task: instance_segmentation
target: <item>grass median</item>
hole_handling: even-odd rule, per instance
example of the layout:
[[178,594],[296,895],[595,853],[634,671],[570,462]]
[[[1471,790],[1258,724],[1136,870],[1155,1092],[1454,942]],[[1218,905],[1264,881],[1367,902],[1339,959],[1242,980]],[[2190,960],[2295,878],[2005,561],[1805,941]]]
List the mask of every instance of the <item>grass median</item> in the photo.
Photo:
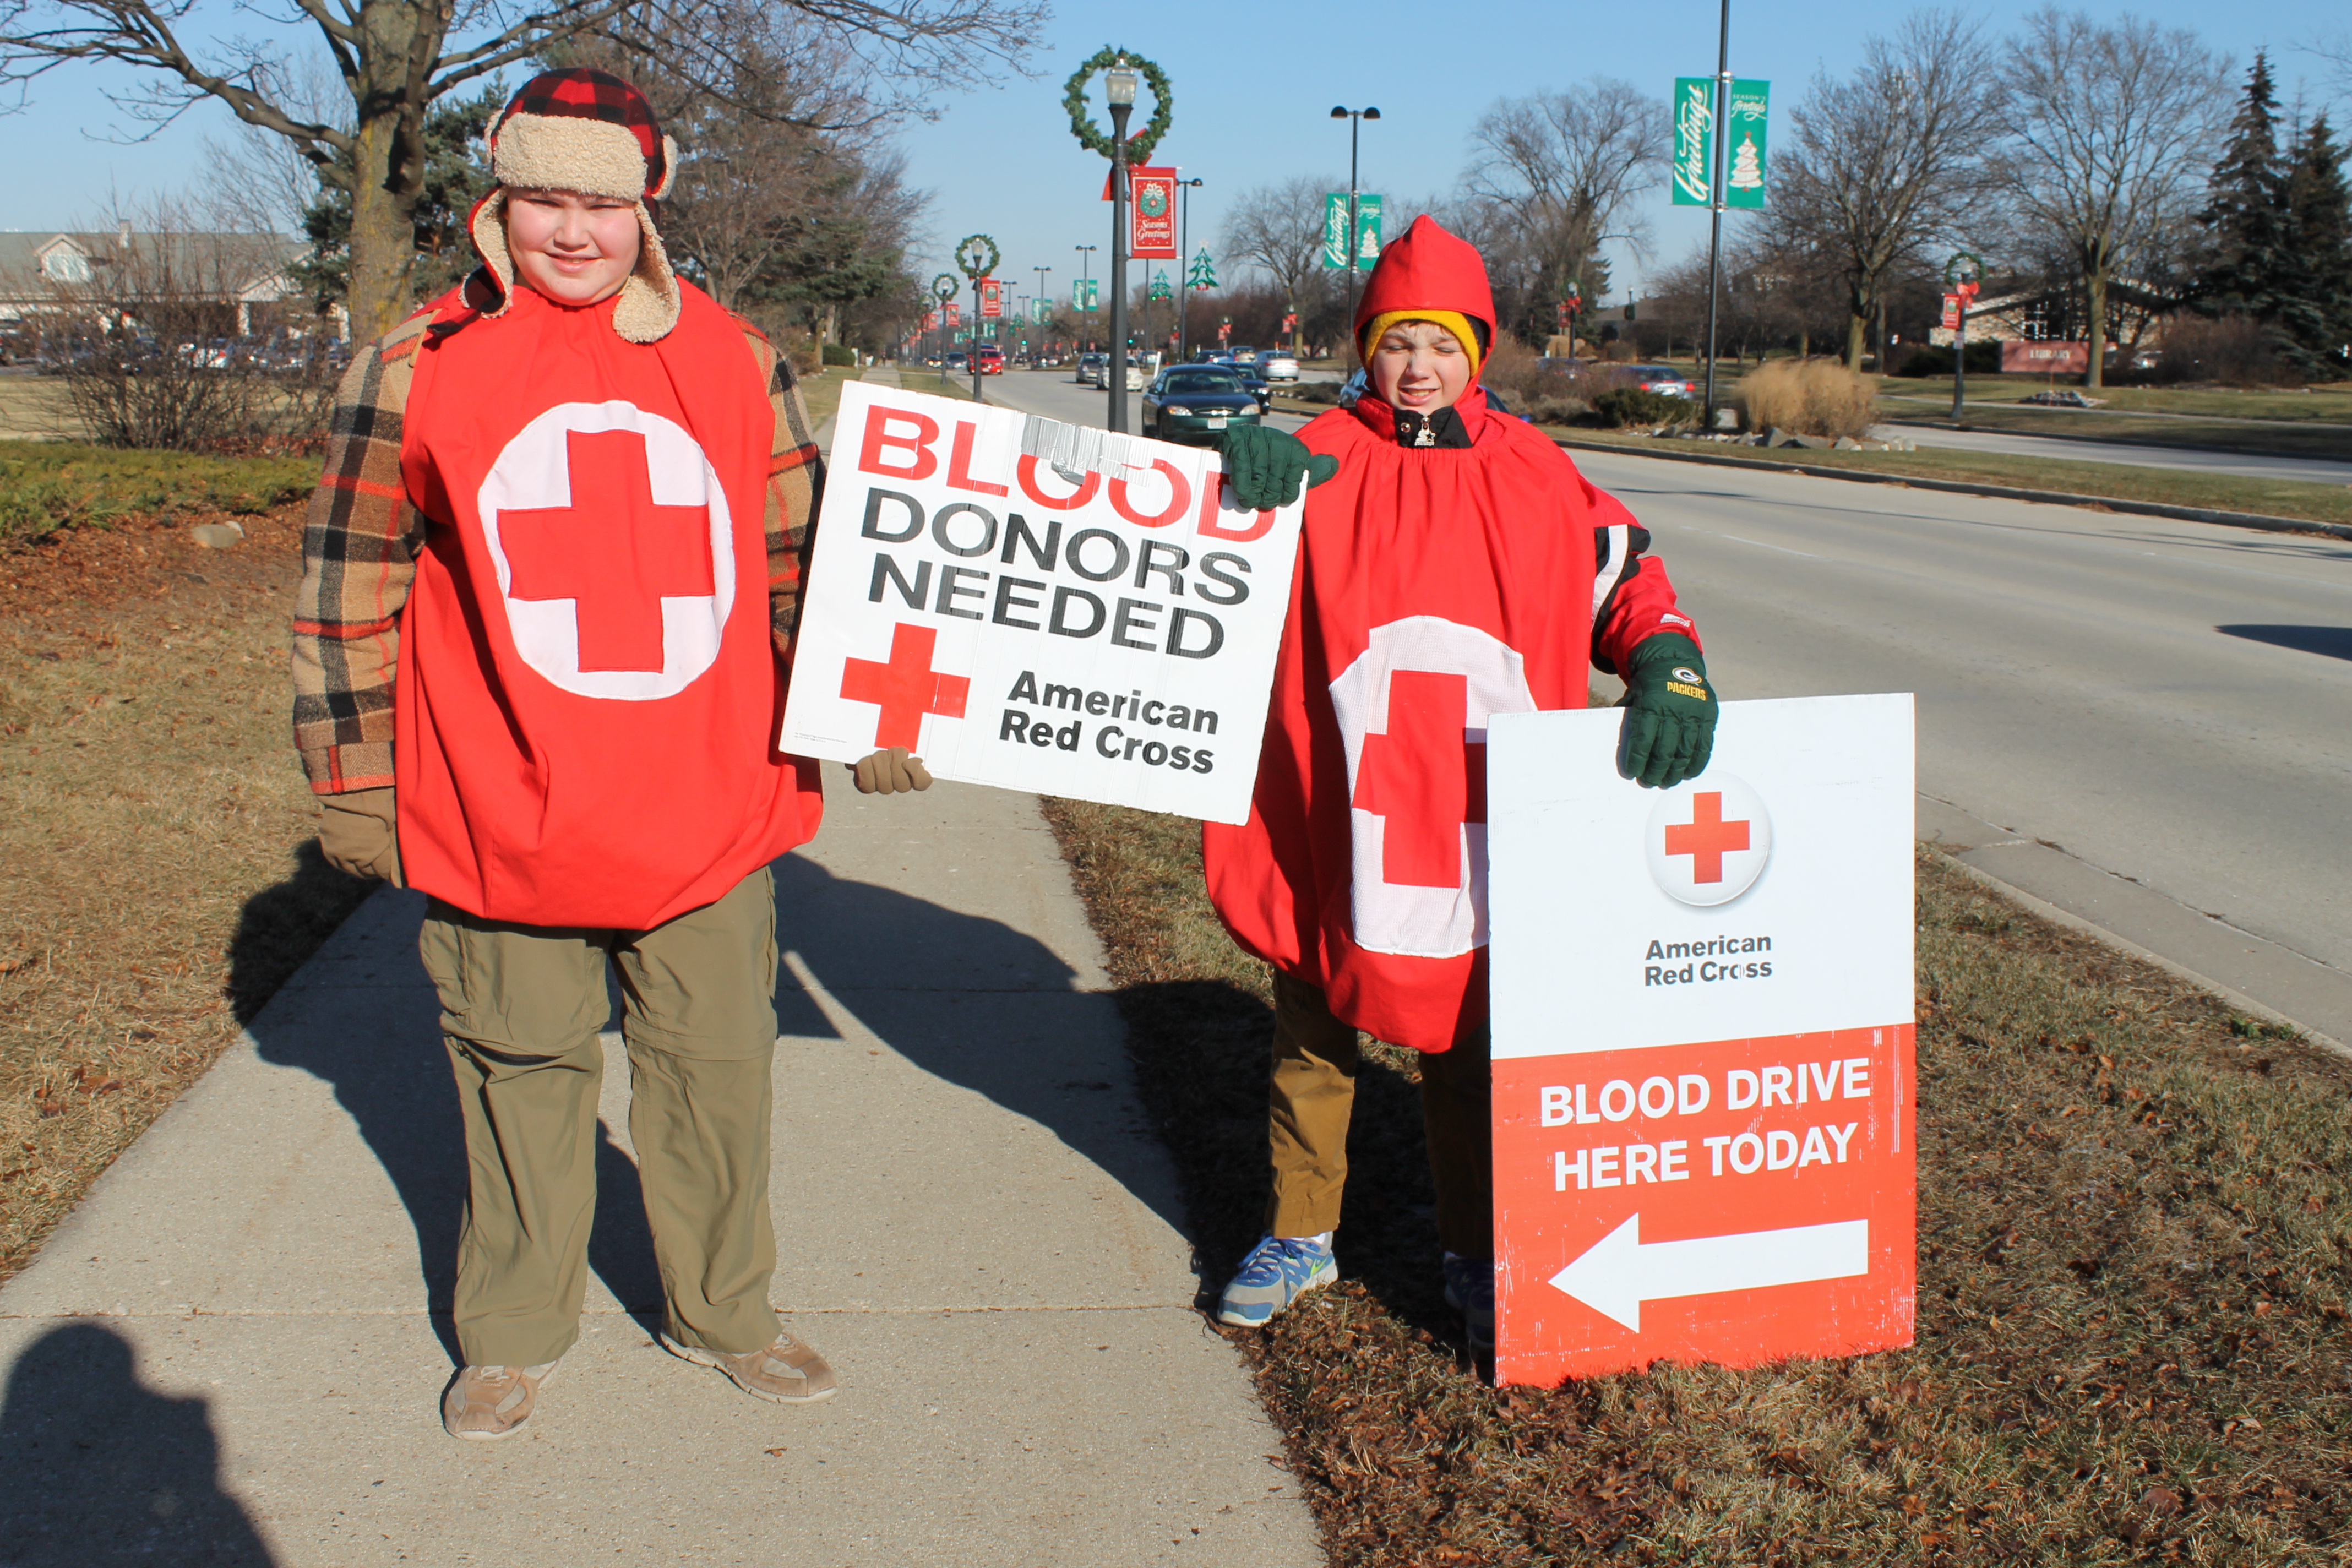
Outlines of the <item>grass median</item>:
[[[1360,1081],[1339,1283],[1259,1331],[1234,1331],[1337,1562],[1354,1568],[1596,1563],[2084,1564],[2141,1563],[2340,1564],[2352,1530],[2352,1345],[2345,1313],[2352,1290],[2352,1072],[2167,974],[2030,917],[1924,848],[1918,865],[1920,1237],[1917,1346],[1898,1352],[1744,1372],[1676,1364],[1547,1390],[1494,1390],[1476,1381],[1440,1295],[1411,1053],[1375,1045]],[[1202,895],[1196,823],[1123,809],[1055,800],[1046,808],[1108,952],[1147,1100],[1181,1169],[1203,1271],[1213,1289],[1256,1237],[1266,1184],[1267,972],[1232,947]]]
[[[299,502],[238,513],[205,497],[267,498],[287,483],[287,461],[67,455],[62,465],[81,480],[179,468],[195,488],[165,489],[163,509],[47,530],[37,547],[0,540],[0,1279],[17,1270],[93,1179],[236,1037],[239,1027],[365,895],[368,886],[325,867],[311,846],[313,805],[288,736],[287,622],[300,568]],[[247,537],[226,551],[196,548],[186,524],[235,519]],[[8,502],[10,475],[27,471],[0,468],[0,506]],[[317,459],[295,460],[306,493]]]
[[1581,443],[1596,443],[1665,456],[1691,456],[1765,466],[1789,464],[2021,489],[2352,525],[2352,489],[2323,483],[2210,474],[2183,469],[1931,448],[1905,452],[1725,447],[1622,431],[1546,426],[1547,434]]

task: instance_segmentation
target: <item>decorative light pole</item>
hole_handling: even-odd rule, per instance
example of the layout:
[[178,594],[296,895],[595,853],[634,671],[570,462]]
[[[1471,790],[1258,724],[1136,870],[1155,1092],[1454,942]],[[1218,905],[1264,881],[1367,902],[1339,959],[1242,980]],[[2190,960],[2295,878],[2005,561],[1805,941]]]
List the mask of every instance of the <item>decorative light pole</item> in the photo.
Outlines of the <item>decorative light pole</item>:
[[960,267],[971,281],[974,303],[969,365],[971,374],[973,401],[982,401],[979,353],[982,286],[991,278],[1001,258],[1001,253],[991,237],[977,234],[966,237],[957,247],[956,258]]
[[[1180,178],[1175,181],[1182,204],[1180,217],[1180,269],[1189,266],[1191,258],[1189,244],[1189,190],[1202,186],[1204,180],[1197,177],[1190,180]],[[1181,363],[1185,357],[1189,345],[1189,296],[1192,289],[1189,278],[1179,283],[1179,319],[1177,357]]]
[[1045,357],[1051,338],[1047,324],[1050,321],[1051,308],[1046,276],[1053,268],[1049,267],[1034,267],[1030,269],[1038,273],[1039,282],[1036,298],[1041,303],[1045,320],[1040,321],[1038,358]]
[[[1127,351],[1128,168],[1131,161],[1147,160],[1172,121],[1171,96],[1166,74],[1151,62],[1117,48],[1106,48],[1086,61],[1066,84],[1065,106],[1069,111],[1073,133],[1082,144],[1110,158],[1113,212],[1108,346],[1111,362],[1106,377],[1109,430],[1127,433]],[[1087,85],[1097,71],[1104,75],[1106,100],[1113,122],[1113,134],[1106,140],[1087,113]],[[1139,74],[1152,90],[1155,110],[1145,130],[1129,141],[1126,129],[1134,109]]]
[[1965,375],[1966,324],[1969,309],[1980,288],[1985,268],[1981,258],[1965,251],[1954,254],[1944,268],[1944,283],[1956,300],[1954,345],[1955,384],[1951,417],[1957,422],[1962,418],[1965,400]]
[[942,272],[932,280],[931,292],[937,300],[940,337],[940,379],[944,385],[948,380],[948,359],[953,338],[953,331],[947,321],[947,310],[957,291],[957,283],[951,275]]
[[1716,424],[1716,374],[1718,297],[1721,270],[1721,235],[1726,199],[1727,125],[1731,107],[1732,80],[1727,63],[1730,0],[1721,0],[1718,61],[1713,129],[1714,145],[1709,157],[1711,178],[1710,207],[1711,227],[1709,282],[1706,320],[1706,352],[1702,436],[1712,439]]
[[1077,245],[1073,248],[1083,255],[1082,275],[1074,292],[1074,308],[1079,311],[1082,319],[1082,327],[1090,333],[1092,328],[1091,314],[1092,307],[1087,302],[1086,286],[1093,281],[1091,256],[1099,247],[1092,245]]
[[1347,267],[1349,281],[1348,306],[1348,329],[1352,342],[1359,265],[1359,140],[1361,121],[1381,119],[1381,112],[1375,106],[1353,111],[1336,105],[1330,112],[1331,119],[1348,119],[1350,122],[1350,152]]

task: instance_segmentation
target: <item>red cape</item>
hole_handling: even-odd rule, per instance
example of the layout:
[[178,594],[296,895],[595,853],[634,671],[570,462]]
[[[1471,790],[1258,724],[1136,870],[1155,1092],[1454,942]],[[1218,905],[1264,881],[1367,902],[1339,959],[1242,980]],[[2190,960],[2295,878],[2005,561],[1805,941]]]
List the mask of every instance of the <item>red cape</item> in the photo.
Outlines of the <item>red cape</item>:
[[1279,970],[1328,990],[1336,1015],[1381,1039],[1430,1051],[1444,1050],[1486,1017],[1485,725],[1490,712],[1583,708],[1592,665],[1615,670],[1640,640],[1666,629],[1696,638],[1659,563],[1642,554],[1648,538],[1620,502],[1588,483],[1561,449],[1520,420],[1491,414],[1475,384],[1454,406],[1474,440],[1468,447],[1404,447],[1395,442],[1390,408],[1371,398],[1317,417],[1298,433],[1312,450],[1339,458],[1339,475],[1307,493],[1300,551],[1249,823],[1205,826],[1204,858],[1211,899],[1237,942]]

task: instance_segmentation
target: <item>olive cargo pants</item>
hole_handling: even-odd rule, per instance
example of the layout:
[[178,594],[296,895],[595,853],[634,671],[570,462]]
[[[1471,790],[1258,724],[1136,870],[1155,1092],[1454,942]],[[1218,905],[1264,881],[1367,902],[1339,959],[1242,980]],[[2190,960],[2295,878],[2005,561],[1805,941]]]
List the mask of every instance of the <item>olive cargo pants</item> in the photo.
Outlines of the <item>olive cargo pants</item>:
[[[1337,1228],[1347,1173],[1347,1144],[1360,1058],[1358,1031],[1331,1014],[1323,990],[1277,973],[1270,1099],[1273,1187],[1265,1228],[1273,1237],[1311,1237]],[[1446,1052],[1422,1054],[1420,1089],[1425,1137],[1436,1198],[1438,1233],[1443,1248],[1467,1258],[1492,1257],[1491,1034],[1484,1024]]]
[[419,946],[443,1005],[442,1024],[463,1110],[470,1182],[455,1289],[455,1329],[467,1365],[534,1365],[557,1360],[577,1339],[594,1206],[607,968],[618,972],[633,1092],[629,1122],[673,1338],[716,1352],[742,1353],[767,1346],[779,1330],[768,1292],[776,1256],[768,1191],[777,952],[772,874],[763,867],[716,902],[644,932],[498,924],[435,900]]

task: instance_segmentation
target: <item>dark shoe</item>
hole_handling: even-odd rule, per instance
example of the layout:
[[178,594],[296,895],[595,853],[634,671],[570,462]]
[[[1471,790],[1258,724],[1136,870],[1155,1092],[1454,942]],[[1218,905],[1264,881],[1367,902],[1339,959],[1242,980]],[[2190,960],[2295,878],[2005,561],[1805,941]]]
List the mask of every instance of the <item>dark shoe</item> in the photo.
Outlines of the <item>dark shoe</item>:
[[1495,1352],[1494,1266],[1490,1259],[1469,1259],[1447,1253],[1443,1261],[1444,1292],[1447,1306],[1464,1318],[1470,1349],[1476,1357],[1491,1360]]

